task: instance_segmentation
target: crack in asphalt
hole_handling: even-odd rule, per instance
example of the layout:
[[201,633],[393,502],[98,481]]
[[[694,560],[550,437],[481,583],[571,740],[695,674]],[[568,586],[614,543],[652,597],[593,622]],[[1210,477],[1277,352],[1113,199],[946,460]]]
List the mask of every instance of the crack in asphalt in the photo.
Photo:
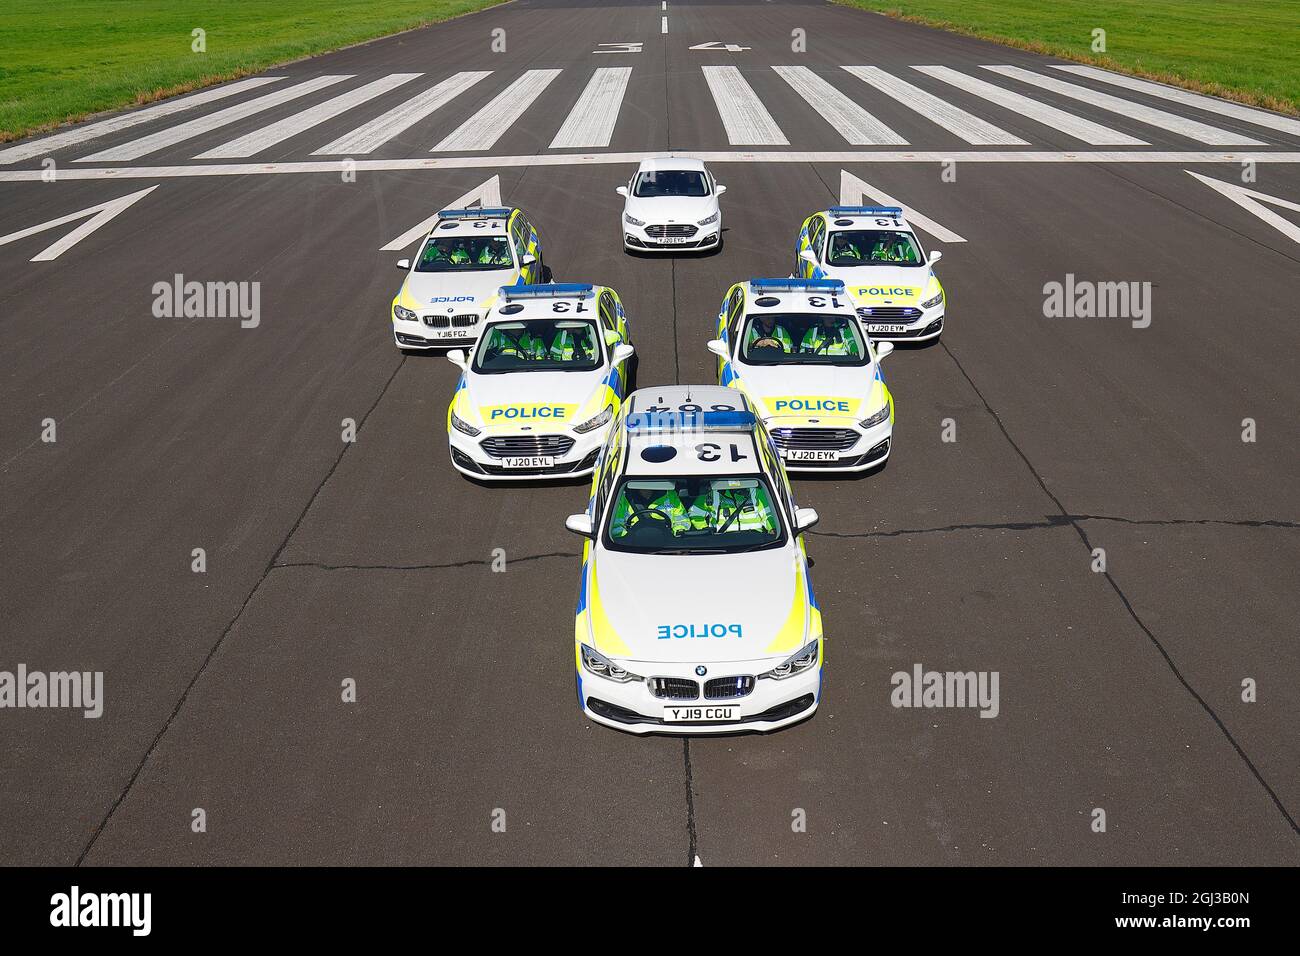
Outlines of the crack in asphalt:
[[[112,803],[73,865],[80,867],[135,784],[163,737],[175,721],[193,689],[201,678],[218,651],[255,596],[277,565],[278,560],[319,495],[332,476],[354,442],[347,442],[311,495],[272,556],[264,570],[205,657],[177,700],[172,710],[150,743],[122,790]],[[404,354],[384,384],[375,400],[358,422],[356,428],[358,435],[389,389],[407,360]]]
[[[1197,691],[1183,674],[1165,647],[1139,615],[1128,597],[1108,569],[1099,572],[1109,584],[1134,622],[1142,631],[1164,660],[1170,672],[1211,719],[1270,798],[1294,833],[1300,836],[1300,826],[1271,786],[1214,709]],[[1094,548],[1079,518],[1069,513],[1060,500],[1049,488],[1026,454],[1011,436],[1005,424],[946,342],[941,339],[938,343],[974,391],[1008,442],[1024,463],[1045,495],[1056,505],[1060,512],[1059,520],[1073,528],[1090,553]]]
[[1137,526],[1216,526],[1258,528],[1263,527],[1289,529],[1300,528],[1300,522],[1268,519],[1138,519],[1119,516],[1063,513],[1058,515],[1048,515],[1041,521],[996,522],[957,524],[928,528],[905,529],[853,532],[809,531],[805,533],[818,537],[850,539],[859,538],[882,538],[945,533],[969,530],[1006,530],[1015,531],[1071,527],[1078,521],[1108,521]]
[[[332,564],[310,561],[277,563],[272,566],[272,570],[292,568],[310,568],[331,571],[341,570],[348,571],[419,571],[451,569],[479,566],[490,566],[496,559],[486,559],[475,559],[439,564],[403,565],[379,564]],[[566,552],[562,551],[506,558],[506,565],[561,557],[573,559],[581,557],[581,552]]]
[[690,737],[683,737],[684,771],[685,775],[688,845],[687,867],[693,867],[698,853],[698,838],[693,791],[693,772],[690,753]]

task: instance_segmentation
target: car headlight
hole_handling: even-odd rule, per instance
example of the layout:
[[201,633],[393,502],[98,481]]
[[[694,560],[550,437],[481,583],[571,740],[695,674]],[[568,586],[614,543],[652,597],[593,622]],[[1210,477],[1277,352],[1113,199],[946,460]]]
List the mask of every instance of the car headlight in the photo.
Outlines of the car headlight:
[[644,678],[627,670],[611,661],[586,644],[580,644],[581,658],[585,669],[592,674],[620,683],[641,682]]
[[624,215],[624,221],[629,224],[637,227],[641,227],[645,226],[645,222],[634,217],[626,213]]
[[454,411],[451,414],[451,424],[453,428],[471,437],[475,437],[482,433],[480,429],[469,424],[457,416]]
[[613,411],[613,406],[609,404],[601,413],[596,416],[578,424],[572,426],[575,431],[582,434],[587,433],[609,422],[612,417]]
[[795,654],[770,671],[758,675],[759,679],[783,680],[808,670],[816,665],[819,657],[819,651],[820,639],[815,639],[803,647]]
[[887,400],[885,405],[875,413],[860,422],[860,425],[865,428],[870,428],[880,424],[888,420],[890,415],[890,405]]
[[709,225],[718,221],[721,213],[716,212],[705,219],[699,221],[697,225],[704,226]]
[[944,294],[941,289],[935,296],[921,303],[921,308],[926,309],[936,306],[943,302],[944,298]]
[[394,303],[393,310],[394,318],[406,321],[418,321],[418,317],[416,313]]

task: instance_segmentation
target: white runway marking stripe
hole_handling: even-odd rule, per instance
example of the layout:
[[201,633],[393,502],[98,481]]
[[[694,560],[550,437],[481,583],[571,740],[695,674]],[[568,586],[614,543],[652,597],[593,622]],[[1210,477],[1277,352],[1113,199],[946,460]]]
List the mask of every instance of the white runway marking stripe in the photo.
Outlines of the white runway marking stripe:
[[1239,104],[1107,71],[1090,66],[1053,64],[1054,68],[1092,79],[1236,119],[1240,121],[1294,135],[1300,136],[1300,121],[1262,110],[1255,109]]
[[1138,121],[1214,146],[1250,146],[1263,145],[1260,141],[1105,93],[1062,81],[1014,66],[988,65],[985,69]]
[[93,217],[33,257],[31,261],[51,261],[101,227],[135,203],[156,189],[156,185],[140,191],[83,209],[5,236],[0,237],[0,245],[5,245],[58,227],[82,218]]
[[871,66],[842,66],[845,70],[972,145],[1029,145],[1025,141],[946,101],[877,67]]
[[521,117],[546,88],[561,73],[559,69],[528,70],[480,110],[433,148],[430,152],[485,150],[491,148],[513,123]]
[[[919,150],[911,148],[904,150],[847,150],[819,151],[793,150],[689,150],[689,156],[710,164],[796,164],[807,163],[937,165],[947,162],[991,164],[1114,164],[1118,165],[1215,164],[1238,166],[1247,161],[1268,165],[1300,165],[1300,151],[1126,150]],[[605,165],[635,165],[648,158],[662,157],[665,149],[646,151],[571,153],[548,153],[355,160],[357,172],[397,172]],[[59,171],[59,181],[106,181],[136,179],[177,179],[288,175],[327,174],[337,179],[340,168],[338,159],[305,161],[186,164],[131,167],[66,168]],[[0,169],[0,183],[41,183],[43,169]]]
[[202,153],[195,157],[199,159],[218,159],[247,158],[331,119],[344,111],[354,108],[425,74],[419,73],[395,73],[373,81]]
[[736,67],[728,66],[703,66],[702,70],[727,134],[729,142],[733,145],[789,145],[788,141],[767,110]]
[[773,70],[851,145],[908,145],[905,139],[809,68],[800,66],[772,66]]
[[957,243],[966,242],[964,238],[943,226],[909,206],[847,171],[841,169],[840,202],[844,205],[862,205],[867,198],[877,204],[902,207],[906,218],[910,224],[925,231],[938,240],[947,243]]
[[350,78],[352,75],[327,75],[312,79],[210,114],[180,124],[76,160],[76,162],[115,162],[135,159],[177,144]]
[[244,80],[140,109],[123,115],[87,124],[50,136],[0,150],[0,164],[7,164],[39,156],[45,156],[54,151],[107,135],[275,82],[279,82],[284,77],[258,77]]
[[942,66],[913,66],[918,71],[1075,138],[1092,145],[1127,146],[1149,145],[1144,141],[1111,129],[982,80]]
[[457,97],[478,82],[490,75],[491,71],[460,72],[401,103],[387,112],[313,152],[313,155],[353,155],[368,154]]
[[632,71],[631,67],[597,68],[586,87],[551,143],[549,148],[607,147],[611,140]]

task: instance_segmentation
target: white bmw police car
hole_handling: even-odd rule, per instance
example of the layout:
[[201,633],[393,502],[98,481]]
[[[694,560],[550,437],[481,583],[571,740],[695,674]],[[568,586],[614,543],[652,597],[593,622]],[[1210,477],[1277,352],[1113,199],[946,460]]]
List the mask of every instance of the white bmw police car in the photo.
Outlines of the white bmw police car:
[[688,250],[713,250],[721,247],[722,225],[719,198],[727,189],[719,185],[700,160],[687,158],[658,157],[644,160],[628,184],[615,189],[625,200],[622,221],[624,247],[629,250],[670,252]]
[[922,341],[936,339],[942,332],[945,316],[945,293],[931,266],[943,256],[936,250],[926,255],[900,207],[837,206],[812,215],[803,223],[796,247],[795,276],[842,280],[873,340]]
[[473,350],[451,350],[446,357],[462,371],[448,411],[447,426],[452,465],[464,474],[480,480],[507,480],[578,477],[590,474],[628,386],[629,362],[633,356],[624,310],[614,289],[582,283],[503,287],[487,304],[487,317]]
[[779,459],[763,427],[742,393],[715,385],[639,389],[627,399],[602,453],[586,512],[568,517],[566,527],[585,537],[575,629],[578,704],[595,722],[637,733],[662,732],[699,734],[773,730],[809,717],[818,707],[822,686],[823,640],[821,615],[811,586],[802,533],[817,522],[817,512],[797,506]]
[[718,359],[719,383],[743,391],[762,418],[788,470],[857,472],[883,464],[891,452],[894,405],[879,364],[894,348],[889,342],[873,346],[840,280],[779,279],[753,279],[730,287],[717,320],[717,336],[707,346]]
[[537,232],[520,209],[509,207],[443,209],[413,260],[402,258],[396,266],[408,273],[390,307],[395,345],[404,350],[423,350],[471,343],[477,338],[486,302],[501,286],[542,282],[544,271]]

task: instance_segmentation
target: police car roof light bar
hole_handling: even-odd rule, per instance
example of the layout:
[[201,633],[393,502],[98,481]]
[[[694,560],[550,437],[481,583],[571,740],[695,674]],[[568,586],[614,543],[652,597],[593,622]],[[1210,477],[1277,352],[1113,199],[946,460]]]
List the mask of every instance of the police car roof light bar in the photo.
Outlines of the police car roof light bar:
[[746,431],[754,427],[757,420],[752,412],[742,410],[693,412],[676,410],[658,412],[641,412],[628,415],[625,426],[629,432],[645,433],[695,431]]
[[828,211],[833,215],[844,216],[885,216],[899,218],[903,216],[903,208],[895,206],[835,206]]
[[773,292],[810,292],[843,293],[845,288],[842,280],[832,279],[771,278],[765,279],[751,279],[749,283],[750,289],[756,293]]
[[590,297],[594,295],[594,286],[590,284],[574,283],[551,283],[549,284],[506,286],[500,287],[499,294],[508,301],[528,299]]
[[496,218],[506,218],[512,211],[509,207],[483,207],[478,208],[442,209],[438,214],[439,219],[448,220],[470,220]]

